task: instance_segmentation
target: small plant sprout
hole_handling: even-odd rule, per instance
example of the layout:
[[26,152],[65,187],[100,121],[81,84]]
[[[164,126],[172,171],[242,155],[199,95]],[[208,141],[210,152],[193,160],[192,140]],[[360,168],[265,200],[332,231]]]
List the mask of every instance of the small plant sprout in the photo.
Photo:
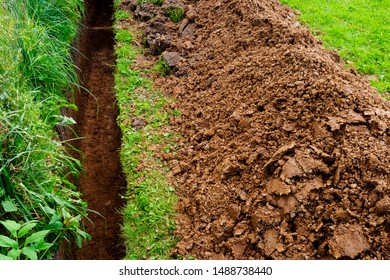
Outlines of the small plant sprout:
[[166,9],[166,12],[168,16],[172,21],[176,23],[180,21],[184,18],[185,14],[185,9],[182,7],[178,7],[180,6],[175,7],[171,6]]
[[165,59],[161,58],[160,59],[157,63],[156,63],[152,69],[152,72],[158,73],[162,75],[163,76],[165,76],[169,74],[171,70],[168,64]]

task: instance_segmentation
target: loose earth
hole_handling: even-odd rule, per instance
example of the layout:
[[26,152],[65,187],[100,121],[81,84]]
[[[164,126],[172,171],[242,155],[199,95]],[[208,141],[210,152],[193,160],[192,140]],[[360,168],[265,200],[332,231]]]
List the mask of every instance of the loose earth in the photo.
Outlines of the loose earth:
[[[180,200],[177,206],[177,228],[175,233],[180,239],[173,256],[194,257],[198,259],[390,259],[389,223],[390,205],[390,105],[371,87],[367,78],[361,76],[352,68],[347,68],[335,51],[326,50],[307,28],[298,22],[294,11],[275,0],[200,0],[188,1],[168,0],[160,7],[147,3],[140,6],[134,1],[127,1],[122,8],[131,11],[144,32],[149,56],[162,56],[171,68],[171,75],[157,79],[155,84],[168,96],[176,99],[172,106],[180,110],[181,117],[171,117],[170,128],[182,135],[177,154],[170,156],[161,155],[171,167],[172,183],[176,186]],[[169,6],[185,8],[186,17],[177,24],[169,20],[165,11]]]

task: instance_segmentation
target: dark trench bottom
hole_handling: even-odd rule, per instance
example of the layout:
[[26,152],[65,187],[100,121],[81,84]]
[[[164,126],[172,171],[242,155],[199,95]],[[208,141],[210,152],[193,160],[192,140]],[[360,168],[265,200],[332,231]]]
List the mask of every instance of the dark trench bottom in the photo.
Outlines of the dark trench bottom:
[[86,2],[86,30],[79,40],[78,50],[86,56],[76,57],[76,64],[80,64],[82,84],[86,89],[76,94],[75,101],[78,108],[75,118],[77,123],[76,132],[82,139],[73,145],[83,153],[81,159],[85,171],[78,180],[77,184],[85,199],[88,203],[88,208],[94,211],[89,213],[89,217],[93,222],[85,221],[86,230],[92,237],[91,241],[86,242],[81,250],[72,246],[65,253],[67,259],[98,259],[105,260],[120,259],[124,257],[124,249],[120,233],[121,217],[119,210],[123,205],[120,195],[125,189],[125,181],[120,164],[119,151],[121,143],[121,132],[116,120],[118,113],[118,109],[115,103],[114,84],[114,67],[115,63],[112,24],[112,2],[105,0],[91,0]]

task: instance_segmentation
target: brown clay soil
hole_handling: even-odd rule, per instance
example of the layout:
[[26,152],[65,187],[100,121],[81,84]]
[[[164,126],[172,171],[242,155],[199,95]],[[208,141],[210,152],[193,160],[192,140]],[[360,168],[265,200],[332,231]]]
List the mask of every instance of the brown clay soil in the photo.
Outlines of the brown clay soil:
[[[179,131],[182,137],[176,159],[167,162],[172,166],[173,183],[177,185],[180,201],[177,206],[177,235],[180,239],[174,254],[202,259],[390,259],[390,106],[370,85],[367,79],[361,76],[353,69],[345,69],[344,63],[336,53],[325,49],[309,30],[298,22],[293,11],[275,0],[216,0],[176,1],[168,0],[161,8],[148,4],[138,7],[130,0],[122,7],[132,11],[145,31],[145,37],[151,56],[161,53],[173,70],[171,75],[155,82],[167,95],[176,98],[175,106],[183,115],[171,119],[171,129]],[[186,18],[176,24],[169,21],[164,11],[169,5],[186,7]]]
[[113,74],[115,61],[113,47],[114,43],[112,27],[112,3],[108,1],[86,1],[87,15],[87,28],[82,35],[78,48],[85,55],[87,60],[83,62],[84,56],[78,57],[78,63],[85,69],[80,73],[84,80],[82,85],[89,91],[83,91],[76,95],[76,103],[78,111],[75,117],[77,122],[76,133],[83,138],[74,145],[82,152],[82,161],[85,171],[79,179],[78,186],[88,204],[88,208],[94,211],[88,215],[92,222],[85,221],[86,225],[86,230],[92,237],[91,241],[87,242],[81,250],[74,248],[66,258],[77,259],[101,259],[106,260],[123,258],[124,250],[120,236],[121,217],[119,210],[123,204],[119,194],[124,191],[125,181],[121,171],[121,166],[119,158],[119,151],[121,143],[121,133],[116,121],[118,114],[118,109],[115,103],[114,84],[114,78]]

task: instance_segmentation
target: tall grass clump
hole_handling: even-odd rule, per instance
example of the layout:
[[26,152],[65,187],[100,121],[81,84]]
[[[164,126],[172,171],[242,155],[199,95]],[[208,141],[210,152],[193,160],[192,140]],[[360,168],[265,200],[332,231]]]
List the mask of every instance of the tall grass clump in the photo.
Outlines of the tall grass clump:
[[82,0],[61,1],[53,0],[0,0],[0,77],[0,259],[51,259],[63,240],[75,240],[80,247],[83,239],[90,237],[83,229],[82,218],[86,216],[87,207],[76,188],[70,181],[70,177],[77,177],[81,168],[80,162],[70,156],[55,131],[55,126],[67,126],[74,123],[73,119],[61,115],[61,109],[75,106],[67,102],[66,92],[76,85],[76,75],[69,52],[71,44],[77,33],[77,27],[82,15]]

